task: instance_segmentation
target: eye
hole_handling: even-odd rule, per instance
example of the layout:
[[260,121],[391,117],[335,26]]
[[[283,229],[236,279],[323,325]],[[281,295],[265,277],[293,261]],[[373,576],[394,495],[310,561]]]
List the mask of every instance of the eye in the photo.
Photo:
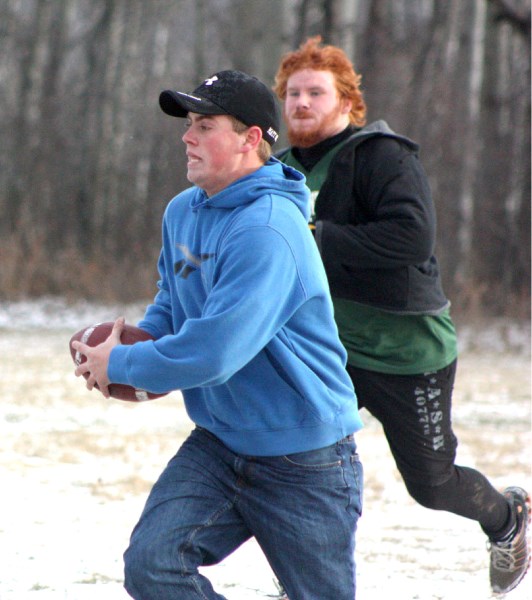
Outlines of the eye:
[[212,125],[206,121],[200,121],[194,122],[190,120],[186,120],[184,124],[184,129],[187,130],[191,129],[193,127],[195,131],[206,132],[212,129]]

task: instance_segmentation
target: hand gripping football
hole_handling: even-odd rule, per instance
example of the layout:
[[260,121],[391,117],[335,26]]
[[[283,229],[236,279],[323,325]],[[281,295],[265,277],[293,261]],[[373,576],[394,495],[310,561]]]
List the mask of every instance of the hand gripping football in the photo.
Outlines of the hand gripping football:
[[[79,341],[91,347],[95,347],[107,339],[111,333],[114,323],[112,322],[103,322],[84,328],[73,335],[70,340],[69,347],[72,358],[76,366],[78,366],[86,361],[86,357],[72,347],[72,342]],[[166,395],[165,393],[161,393],[157,394],[138,389],[128,385],[111,383],[108,387],[110,395],[115,399],[138,402],[154,399]],[[121,343],[127,345],[133,344],[137,342],[154,339],[151,335],[137,327],[131,325],[125,324],[121,337]],[[88,372],[83,376],[88,379]]]

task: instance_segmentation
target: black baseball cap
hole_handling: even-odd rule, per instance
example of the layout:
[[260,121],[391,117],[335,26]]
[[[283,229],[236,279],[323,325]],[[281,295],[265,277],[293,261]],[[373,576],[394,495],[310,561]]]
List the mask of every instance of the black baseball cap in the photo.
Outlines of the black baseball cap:
[[280,111],[274,94],[266,85],[256,78],[237,70],[225,70],[217,73],[208,78],[191,93],[167,90],[160,93],[159,102],[161,109],[168,115],[184,118],[190,112],[206,115],[231,115],[248,126],[259,126],[263,133],[263,137],[271,146],[278,140],[280,123]]

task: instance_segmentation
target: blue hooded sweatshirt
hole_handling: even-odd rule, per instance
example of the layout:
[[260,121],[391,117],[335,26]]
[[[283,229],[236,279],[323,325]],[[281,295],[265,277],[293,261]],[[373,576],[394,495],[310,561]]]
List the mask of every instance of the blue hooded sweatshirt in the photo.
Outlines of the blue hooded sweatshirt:
[[188,414],[192,421],[214,434],[234,452],[247,455],[272,456],[312,450],[331,444],[361,428],[354,391],[345,367],[347,355],[339,340],[326,276],[316,245],[308,228],[309,194],[302,174],[272,158],[262,168],[236,181],[210,198],[198,187],[188,188],[169,203],[163,219],[163,245],[159,261],[159,291],[138,326],[153,335],[156,340],[113,348],[108,369],[109,380],[158,393],[181,389]]

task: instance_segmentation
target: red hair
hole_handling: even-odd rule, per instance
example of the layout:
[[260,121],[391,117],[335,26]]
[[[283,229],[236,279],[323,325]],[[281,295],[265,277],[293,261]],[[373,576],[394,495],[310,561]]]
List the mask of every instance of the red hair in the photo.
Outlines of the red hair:
[[275,85],[273,89],[281,100],[285,100],[287,93],[287,82],[290,76],[296,72],[305,69],[331,71],[335,78],[337,90],[341,98],[351,99],[352,106],[349,116],[350,123],[362,127],[366,122],[366,106],[360,88],[361,76],[355,72],[353,65],[342,49],[329,45],[321,46],[321,35],[310,38],[300,46],[298,50],[286,53],[283,58],[275,78]]

